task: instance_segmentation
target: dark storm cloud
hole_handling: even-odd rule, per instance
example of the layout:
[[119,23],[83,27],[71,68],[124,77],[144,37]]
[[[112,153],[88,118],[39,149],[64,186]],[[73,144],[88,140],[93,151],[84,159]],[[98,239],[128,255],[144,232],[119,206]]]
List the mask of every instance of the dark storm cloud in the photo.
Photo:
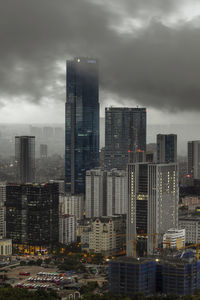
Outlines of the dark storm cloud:
[[[199,57],[200,49],[200,23],[198,19],[186,23],[182,21],[177,26],[169,27],[162,20],[175,13],[184,2],[183,0],[133,0],[121,1],[115,0],[111,1],[61,0],[0,0],[0,99],[11,99],[15,96],[32,101],[40,102],[44,96],[58,100],[65,100],[65,90],[64,86],[65,76],[57,63],[61,61],[65,65],[65,59],[73,56],[82,55],[99,57],[101,65],[101,84],[104,91],[118,96],[122,103],[129,103],[133,100],[142,105],[146,105],[173,110],[190,109],[200,109],[200,87],[199,83],[200,73],[200,61]],[[135,19],[137,29],[132,28],[126,32],[121,30],[128,19],[131,27],[130,18]]]

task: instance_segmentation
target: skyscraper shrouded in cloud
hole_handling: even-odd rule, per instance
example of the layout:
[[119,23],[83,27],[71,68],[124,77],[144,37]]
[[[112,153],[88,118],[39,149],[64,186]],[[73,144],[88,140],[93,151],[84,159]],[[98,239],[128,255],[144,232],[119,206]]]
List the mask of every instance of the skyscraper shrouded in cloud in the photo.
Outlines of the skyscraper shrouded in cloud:
[[146,151],[146,108],[138,108],[116,107],[110,107],[105,109],[105,162],[106,168],[110,170],[114,168],[121,169],[125,169],[128,162],[128,158],[131,152],[134,154],[136,152]]
[[73,194],[85,193],[85,177],[86,171],[96,167],[99,163],[99,69],[97,60],[79,57],[72,60],[67,61],[67,93],[65,111],[65,170],[66,192]]
[[15,139],[15,152],[16,170],[17,182],[21,183],[34,182],[35,180],[35,137],[33,136],[16,136]]
[[158,134],[157,137],[157,162],[160,163],[170,163],[177,162],[177,135],[175,134]]

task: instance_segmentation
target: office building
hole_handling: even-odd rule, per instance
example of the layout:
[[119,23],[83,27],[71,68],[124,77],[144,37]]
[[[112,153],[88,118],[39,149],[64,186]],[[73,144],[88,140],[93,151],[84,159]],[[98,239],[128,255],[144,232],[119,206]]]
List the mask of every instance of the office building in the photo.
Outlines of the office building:
[[21,185],[13,184],[8,184],[6,187],[6,236],[12,239],[14,244],[18,245],[22,244],[42,247],[55,245],[58,241],[59,231],[59,227],[58,208],[59,202],[58,185],[54,183],[48,183],[44,184],[25,184]]
[[107,214],[106,210],[107,206],[106,201],[106,185],[107,175],[106,171],[99,169],[91,169],[93,170],[88,170],[86,173],[86,194],[85,199],[86,217],[89,218],[95,217],[106,216]]
[[105,109],[105,165],[108,170],[115,168],[120,169],[125,169],[128,162],[128,154],[132,152],[134,153],[140,151],[146,151],[146,108],[137,108],[115,107],[110,107]]
[[97,253],[101,253],[107,255],[121,254],[119,253],[124,250],[125,246],[126,219],[125,215],[117,215],[113,216],[110,216],[95,218],[92,220],[91,224],[86,227],[81,234],[81,240],[82,250]]
[[176,163],[177,161],[177,135],[173,134],[158,134],[157,137],[157,163]]
[[59,194],[60,195],[64,195],[65,193],[65,181],[63,180],[49,180],[49,183],[54,183],[58,184]]
[[59,197],[59,212],[62,216],[63,214],[72,215],[76,217],[76,220],[80,220],[83,219],[85,212],[85,206],[84,195],[82,194],[77,195],[65,194],[61,194]]
[[200,141],[196,140],[198,141],[189,141],[188,144],[188,174],[191,178],[192,179],[200,179]]
[[127,175],[126,171],[122,170],[112,169],[111,171],[107,171],[107,178],[106,182],[107,186],[106,188],[107,192],[107,200],[106,198],[107,210],[106,212],[108,217],[109,216],[117,214],[126,214],[127,212],[128,201],[127,200]]
[[40,144],[40,159],[46,159],[48,156],[48,145],[46,144]]
[[35,181],[35,137],[33,136],[16,136],[15,139],[15,154],[16,172],[17,182],[22,183],[30,183]]
[[65,169],[66,191],[73,194],[85,193],[85,179],[86,171],[94,168],[99,165],[99,89],[98,62],[93,59],[79,57],[69,61],[67,61],[67,94],[65,112]]
[[59,243],[61,243],[67,245],[72,244],[70,243],[76,242],[76,217],[71,215],[64,214],[59,216]]
[[133,256],[134,252],[132,240],[136,239],[136,236],[142,236],[137,241],[137,250],[140,255],[142,255],[147,251],[150,255],[153,251],[154,247],[158,247],[158,244],[163,242],[161,237],[169,228],[177,228],[178,224],[178,204],[179,198],[178,175],[178,169],[177,164],[173,163],[165,164],[158,164],[139,163],[135,164],[128,164],[128,203],[127,226],[127,256]]

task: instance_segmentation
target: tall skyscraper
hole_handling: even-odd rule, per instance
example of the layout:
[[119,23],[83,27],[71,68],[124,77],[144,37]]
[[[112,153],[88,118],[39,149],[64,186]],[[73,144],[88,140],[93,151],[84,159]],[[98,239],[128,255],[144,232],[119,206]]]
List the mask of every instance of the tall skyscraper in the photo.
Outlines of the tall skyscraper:
[[115,168],[120,169],[125,169],[128,162],[128,156],[130,152],[146,151],[146,108],[137,108],[115,107],[110,107],[105,109],[105,164],[107,169],[111,169]]
[[158,134],[157,137],[157,162],[160,163],[172,163],[177,162],[177,135],[175,134]]
[[[153,249],[154,237],[156,240],[156,246],[158,246],[159,240],[162,242],[162,236],[169,228],[177,228],[178,224],[178,204],[179,198],[178,175],[178,168],[176,163],[160,164],[137,163],[135,164],[128,164],[128,204],[127,227],[127,242],[129,242],[127,246],[127,256],[133,256],[133,242],[129,243],[135,239],[137,240],[137,251],[152,253]],[[139,235],[142,237],[137,239],[137,238]]]
[[198,141],[189,141],[188,144],[188,173],[191,177],[193,179],[200,179],[200,140],[196,140]]
[[35,137],[33,136],[16,136],[15,139],[15,153],[16,169],[17,181],[21,183],[34,182],[35,180]]
[[66,191],[74,194],[83,193],[85,190],[85,177],[86,171],[99,165],[99,87],[98,64],[97,60],[79,57],[73,60],[67,61],[67,92],[65,116],[65,169]]

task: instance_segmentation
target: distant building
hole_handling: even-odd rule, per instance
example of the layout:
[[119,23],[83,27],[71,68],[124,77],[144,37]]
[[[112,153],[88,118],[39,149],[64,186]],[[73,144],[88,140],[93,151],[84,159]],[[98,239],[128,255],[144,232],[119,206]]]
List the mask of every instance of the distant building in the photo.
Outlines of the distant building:
[[61,215],[59,218],[59,242],[63,244],[68,245],[74,242],[76,242],[76,220],[75,216],[64,214],[66,215]]
[[43,130],[43,137],[47,139],[52,138],[53,138],[54,134],[54,130],[53,127],[44,127]]
[[188,175],[193,179],[200,179],[200,141],[192,141],[188,142]]
[[49,183],[45,184],[24,184],[22,185],[10,184],[6,186],[6,236],[12,239],[14,244],[23,244],[35,246],[51,246],[58,243],[59,231],[59,227],[58,208],[59,202],[58,185],[54,183]]
[[116,107],[110,107],[105,109],[105,164],[106,168],[110,170],[114,168],[121,169],[125,170],[128,162],[128,153],[131,152],[146,151],[146,108],[138,108]]
[[196,195],[196,196],[194,195],[192,196],[188,196],[182,197],[182,205],[181,203],[180,207],[185,206],[183,207],[187,207],[188,211],[192,212],[193,211],[194,211],[199,208],[200,208],[200,196]]
[[173,229],[169,229],[163,236],[163,248],[173,248],[178,250],[183,248],[185,245],[185,229],[177,229],[171,228]]
[[48,156],[48,145],[46,144],[40,144],[40,159],[46,159]]
[[158,134],[157,137],[157,163],[176,163],[177,161],[177,135],[175,134]]
[[0,238],[0,257],[3,256],[11,256],[12,254],[12,240],[10,239],[3,238],[5,239]]
[[61,127],[55,127],[55,138],[58,139],[64,138],[64,129]]
[[77,57],[72,60],[67,61],[67,93],[65,111],[65,169],[66,191],[68,193],[74,194],[85,193],[85,179],[86,171],[96,167],[99,165],[99,72],[98,61],[94,59],[81,57]]
[[189,214],[191,215],[180,215],[179,218],[179,223],[178,227],[181,229],[185,229],[185,243],[192,244],[200,243],[200,217],[199,215],[195,215]]
[[84,196],[83,194],[75,195],[68,194],[64,194],[59,196],[59,212],[61,215],[65,214],[72,215],[76,217],[76,220],[80,220],[83,219],[84,215],[84,209],[85,205]]
[[138,163],[136,164],[128,164],[128,203],[127,226],[127,256],[133,256],[133,243],[129,242],[131,241],[140,235],[144,237],[137,240],[137,250],[142,256],[146,250],[149,254],[153,252],[154,242],[154,235],[156,239],[156,247],[162,242],[161,235],[171,228],[177,228],[178,224],[178,205],[179,197],[178,174],[178,168],[176,163],[166,164],[158,164]]
[[28,183],[35,182],[35,137],[33,136],[16,136],[15,139],[15,154],[16,170],[17,182],[22,183]]
[[110,255],[118,253],[124,249],[125,239],[126,224],[126,220],[125,216],[119,215],[114,216],[94,218],[90,225],[87,226],[83,231],[81,235],[81,241],[82,249],[90,252],[106,254]]
[[5,205],[6,199],[6,184],[4,183],[0,183],[0,237],[6,237],[6,209]]

